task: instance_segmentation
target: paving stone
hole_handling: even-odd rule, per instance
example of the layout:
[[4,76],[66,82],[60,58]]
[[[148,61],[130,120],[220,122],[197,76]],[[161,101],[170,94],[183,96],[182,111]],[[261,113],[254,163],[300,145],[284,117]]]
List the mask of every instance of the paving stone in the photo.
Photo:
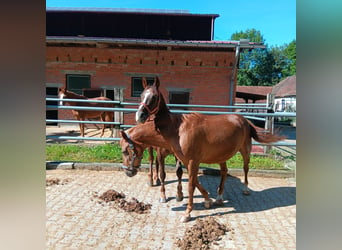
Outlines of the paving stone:
[[[146,186],[147,173],[139,172],[137,176],[130,178],[120,171],[72,170],[59,169],[46,171],[46,178],[57,178],[69,181],[63,185],[46,186],[46,249],[176,249],[175,241],[183,237],[186,229],[194,225],[197,218],[203,218],[207,216],[214,216],[219,222],[230,226],[233,230],[225,234],[221,240],[212,245],[210,249],[295,249],[296,245],[296,182],[281,178],[249,177],[251,196],[242,195],[242,177],[229,177],[226,182],[224,196],[225,201],[223,206],[205,209],[203,205],[203,199],[198,191],[195,192],[194,204],[195,209],[191,214],[193,218],[189,223],[180,223],[179,219],[186,207],[187,199],[187,172],[183,176],[183,190],[185,197],[182,202],[176,202],[175,197],[177,186],[175,173],[167,173],[166,194],[170,198],[167,203],[159,203],[160,187],[150,187]],[[143,214],[129,213],[113,207],[112,204],[100,204],[94,193],[99,195],[110,189],[125,193],[128,199],[135,197],[141,202],[153,204],[149,213]],[[211,198],[215,199],[220,176],[200,175],[199,180],[209,193]]]

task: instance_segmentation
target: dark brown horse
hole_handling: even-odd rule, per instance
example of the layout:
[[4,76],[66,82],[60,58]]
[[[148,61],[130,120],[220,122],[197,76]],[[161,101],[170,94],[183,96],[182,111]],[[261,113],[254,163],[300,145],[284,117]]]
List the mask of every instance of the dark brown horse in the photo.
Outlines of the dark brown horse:
[[[226,176],[227,172],[226,161],[238,152],[240,152],[243,158],[244,180],[245,189],[243,194],[249,194],[247,174],[248,176],[252,138],[261,143],[272,143],[285,138],[269,133],[263,133],[244,117],[238,114],[224,115],[206,115],[197,113],[185,114],[172,114],[166,105],[164,98],[159,89],[160,82],[157,77],[153,85],[148,85],[144,78],[143,83],[144,90],[140,97],[142,101],[136,113],[136,121],[139,123],[145,123],[148,117],[154,115],[154,127],[169,144],[172,151],[179,160],[187,167],[189,178],[188,186],[189,198],[185,213],[180,220],[183,222],[189,221],[191,217],[190,214],[193,208],[193,195],[196,186],[205,199],[204,207],[209,208],[212,202],[207,192],[199,182],[198,179],[199,163],[220,163],[221,175]],[[222,201],[223,188],[225,180],[221,181],[218,191],[218,199]],[[130,167],[131,171],[134,166],[133,161]]]
[[[140,128],[141,124],[121,132],[122,136],[120,143],[123,155],[123,166],[126,166],[125,169],[129,169],[129,162],[135,163],[133,158],[139,159],[139,167],[142,156],[145,149],[148,148],[150,165],[148,177],[148,185],[153,186],[154,181],[157,185],[161,185],[160,196],[159,201],[163,203],[167,200],[165,192],[165,180],[166,176],[165,169],[165,158],[172,153],[167,143],[163,139],[159,133],[156,134],[154,129],[150,129],[151,133],[150,139],[155,140],[160,140],[160,146],[156,147],[149,146],[149,144],[140,143],[136,143],[135,141],[137,137],[141,132]],[[181,182],[182,175],[183,173],[182,166],[179,160],[176,159],[176,173],[178,178],[178,182],[176,200],[181,201],[183,197]],[[154,172],[153,167],[154,157],[153,150],[157,151],[156,152],[156,167]],[[130,171],[125,172],[128,176],[132,176],[137,174]],[[153,121],[149,123],[153,126]],[[137,168],[132,168],[136,171]],[[160,165],[160,171],[158,170]]]
[[[111,111],[84,110],[72,110],[72,113],[78,121],[84,121],[88,118],[96,118],[100,117],[102,122],[114,122],[114,113]],[[106,97],[102,97],[88,98],[82,95],[79,95],[73,92],[69,91],[64,88],[59,88],[59,98],[62,99],[64,98],[69,99],[77,99],[98,100],[110,101],[112,100]],[[64,102],[70,106],[77,106],[96,107],[100,107],[111,108],[115,105],[111,103],[101,103],[87,102],[65,101],[61,101],[60,106]],[[82,137],[84,137],[84,123],[79,123],[80,131]],[[104,134],[104,131],[107,124],[103,124],[101,134],[101,138]],[[110,137],[113,137],[113,129],[114,125],[110,123],[111,133]]]

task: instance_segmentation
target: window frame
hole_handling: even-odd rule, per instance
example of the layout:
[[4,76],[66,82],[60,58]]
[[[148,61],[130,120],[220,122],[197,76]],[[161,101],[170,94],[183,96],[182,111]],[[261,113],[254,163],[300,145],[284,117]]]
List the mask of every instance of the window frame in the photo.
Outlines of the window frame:
[[[143,76],[135,76],[131,77],[131,97],[140,97],[142,92],[143,92],[142,81]],[[152,85],[154,83],[155,79],[155,77],[149,76],[150,77],[145,77],[147,81],[148,85]],[[140,86],[138,87],[135,85],[139,85],[140,83]]]

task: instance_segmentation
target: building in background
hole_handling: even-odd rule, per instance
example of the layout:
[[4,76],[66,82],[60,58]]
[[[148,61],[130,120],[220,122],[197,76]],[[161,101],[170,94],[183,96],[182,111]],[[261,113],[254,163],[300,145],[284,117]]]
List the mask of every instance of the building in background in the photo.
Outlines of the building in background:
[[[65,87],[72,91],[89,97],[103,95],[112,99],[128,102],[140,102],[141,84],[142,77],[146,77],[150,84],[157,75],[160,79],[162,92],[168,103],[224,105],[233,105],[236,91],[236,75],[240,50],[245,49],[262,48],[266,46],[246,41],[214,41],[214,23],[219,14],[194,14],[181,10],[161,10],[82,8],[47,8],[46,13],[46,92],[48,96],[56,96],[59,87]],[[47,111],[47,116],[51,119],[73,119],[69,110]],[[128,113],[123,115],[123,124],[134,124],[134,114]]]

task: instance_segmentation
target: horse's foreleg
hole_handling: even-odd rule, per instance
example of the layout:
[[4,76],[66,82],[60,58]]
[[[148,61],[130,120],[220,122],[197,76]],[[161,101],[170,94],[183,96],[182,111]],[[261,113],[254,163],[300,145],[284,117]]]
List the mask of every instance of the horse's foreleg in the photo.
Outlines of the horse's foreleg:
[[154,178],[153,178],[157,186],[161,185],[161,182],[159,174],[160,170],[159,172],[159,167],[162,163],[161,162],[161,153],[160,149],[157,149],[156,162],[156,166],[155,170],[153,174],[154,174]]
[[187,207],[185,213],[181,218],[181,222],[186,222],[190,220],[191,219],[191,215],[190,214],[193,209],[193,198],[194,192],[196,187],[198,187],[200,191],[205,198],[205,200],[209,200],[208,194],[204,189],[199,183],[197,178],[199,166],[199,162],[195,162],[194,160],[190,160],[188,163],[188,168],[187,166],[189,179],[188,186],[188,190],[189,194]]
[[153,164],[154,158],[153,153],[153,149],[152,147],[148,147],[149,156],[150,166],[148,176],[148,184],[149,186],[153,186]]
[[223,205],[223,198],[224,186],[227,176],[228,171],[227,169],[226,162],[222,162],[224,163],[220,163],[220,174],[221,178],[219,186],[217,192],[217,197],[215,203],[215,204],[219,205]]
[[165,176],[166,178],[165,169],[165,157],[159,150],[157,156],[157,161],[156,165],[158,164],[160,167],[160,180],[159,180],[161,184],[160,196],[160,200],[159,200],[161,203],[165,203],[166,202],[165,187]]
[[178,178],[177,193],[176,197],[176,201],[182,201],[183,199],[182,185],[181,183],[183,172],[181,163],[176,157],[176,170],[177,168],[176,173]]

